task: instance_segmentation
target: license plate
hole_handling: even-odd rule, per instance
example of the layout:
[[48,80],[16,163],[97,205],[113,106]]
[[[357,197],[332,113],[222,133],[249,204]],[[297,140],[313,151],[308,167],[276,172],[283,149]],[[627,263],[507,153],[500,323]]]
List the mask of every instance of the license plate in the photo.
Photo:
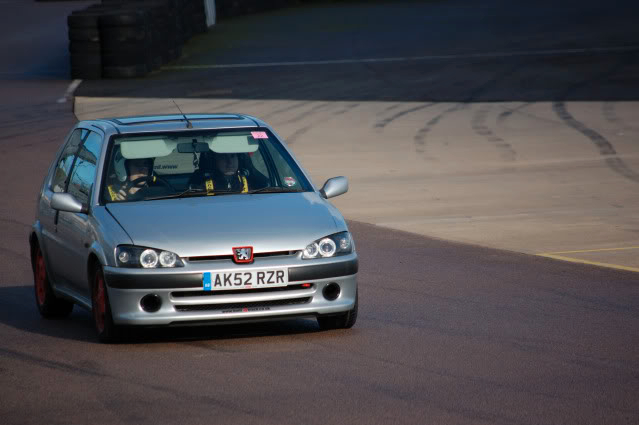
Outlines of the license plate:
[[207,272],[203,273],[203,289],[206,291],[227,290],[248,289],[287,286],[288,282],[288,268],[280,269],[256,271],[238,271],[217,273],[215,272]]

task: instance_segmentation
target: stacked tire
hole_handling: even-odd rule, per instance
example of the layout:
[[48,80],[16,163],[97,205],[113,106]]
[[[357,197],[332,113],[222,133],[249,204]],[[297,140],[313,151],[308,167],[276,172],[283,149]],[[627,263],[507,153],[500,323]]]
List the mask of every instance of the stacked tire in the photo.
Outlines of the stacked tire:
[[177,59],[181,56],[182,50],[182,46],[184,42],[182,35],[184,31],[180,12],[182,4],[182,0],[167,0],[167,15],[165,18],[166,27],[159,29],[167,36],[167,51],[165,57],[165,63],[167,63]]
[[101,44],[98,23],[99,14],[93,10],[86,10],[78,12],[73,12],[67,19],[68,26],[69,48],[71,59],[71,77],[74,79],[100,79],[102,76]]
[[144,9],[140,10],[124,9],[99,16],[99,31],[101,39],[102,63],[102,73],[104,78],[129,78],[142,77],[152,71],[153,67],[154,55],[151,39],[149,12]]
[[[71,53],[71,76],[75,79],[121,78],[133,78],[142,77],[165,64],[180,58],[182,47],[191,37],[207,31],[206,16],[204,0],[102,0],[102,4],[94,4],[83,10],[75,11],[67,18]],[[216,16],[225,17],[261,11],[287,5],[296,0],[216,0]]]

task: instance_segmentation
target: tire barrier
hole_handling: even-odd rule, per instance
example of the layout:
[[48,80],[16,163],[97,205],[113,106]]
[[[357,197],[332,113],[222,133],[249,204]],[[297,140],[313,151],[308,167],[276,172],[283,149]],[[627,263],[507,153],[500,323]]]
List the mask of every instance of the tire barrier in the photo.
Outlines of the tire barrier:
[[98,26],[98,19],[99,15],[92,9],[88,8],[79,12],[74,12],[67,17],[69,44],[69,48],[71,60],[71,78],[76,79],[98,79],[102,77],[102,68],[100,36]]
[[153,70],[154,57],[156,49],[152,42],[151,30],[149,22],[150,16],[148,9],[132,9],[126,8],[113,13],[100,16],[99,21],[99,29],[101,40],[103,74],[104,78],[129,78],[142,77]]
[[95,4],[71,13],[67,18],[71,71],[71,78],[78,79],[121,78],[139,78],[180,57],[183,44],[194,36],[207,31],[205,10],[203,0],[103,0],[101,4]]
[[[89,6],[84,9],[72,12],[67,18],[71,71],[71,78],[76,79],[121,78],[139,78],[180,57],[183,45],[193,37],[207,31],[206,16],[204,0],[102,0],[102,3]],[[304,0],[216,0],[216,17],[223,18],[264,11],[299,3]]]

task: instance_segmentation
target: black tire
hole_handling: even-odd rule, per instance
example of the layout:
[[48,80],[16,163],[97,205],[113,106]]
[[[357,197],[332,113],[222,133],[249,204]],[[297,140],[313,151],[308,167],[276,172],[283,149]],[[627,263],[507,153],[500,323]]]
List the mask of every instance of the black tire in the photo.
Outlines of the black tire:
[[114,324],[113,321],[107,287],[104,278],[102,267],[98,264],[95,268],[92,284],[91,298],[92,300],[92,313],[97,334],[100,342],[107,343],[117,342],[121,336],[120,328]]
[[67,23],[69,28],[97,28],[98,24],[99,12],[91,12],[83,10],[84,11],[73,12],[67,18]]
[[337,315],[325,316],[318,316],[317,319],[319,326],[322,330],[345,329],[352,328],[356,322],[358,313],[358,293],[356,293],[356,298],[354,306],[352,309],[342,314]]
[[100,35],[97,27],[93,28],[77,28],[69,27],[68,32],[68,36],[69,40],[74,41],[83,41],[100,42]]
[[141,50],[136,53],[133,53],[138,49],[130,51],[121,51],[120,53],[112,52],[103,52],[102,59],[103,66],[108,67],[125,67],[138,66],[150,68],[151,62],[150,52]]
[[94,54],[101,55],[101,45],[99,42],[85,41],[71,41],[69,44],[69,50],[72,54],[76,53],[81,54]]
[[71,79],[81,79],[85,80],[90,79],[90,80],[97,79],[102,79],[102,66],[88,67],[71,67]]
[[73,68],[84,68],[82,67],[91,68],[101,68],[102,62],[101,55],[93,53],[94,54],[82,54],[72,53],[70,60],[71,66]]
[[122,45],[122,47],[118,49],[109,49],[103,48],[102,53],[102,62],[104,67],[121,67],[142,66],[146,66],[148,72],[151,69],[153,54],[151,50],[141,45]]
[[100,79],[102,76],[102,58],[99,43],[85,42],[72,42],[70,45],[71,56],[70,54],[71,74],[71,78],[76,79]]
[[147,21],[147,15],[145,11],[123,10],[116,13],[106,14],[99,17],[99,27],[112,27],[133,26],[144,25]]
[[38,310],[43,318],[54,319],[66,318],[71,312],[74,304],[69,301],[59,298],[55,295],[51,287],[46,266],[46,262],[38,244],[34,249],[32,261],[34,277],[34,287],[36,303]]
[[139,65],[123,66],[104,66],[102,70],[102,74],[104,78],[132,78],[143,77],[149,72],[148,68],[146,64],[137,64]]
[[101,38],[103,46],[115,46],[115,49],[122,44],[131,44],[138,43],[141,45],[148,43],[149,39],[148,31],[144,28],[138,27],[103,27],[100,31]]

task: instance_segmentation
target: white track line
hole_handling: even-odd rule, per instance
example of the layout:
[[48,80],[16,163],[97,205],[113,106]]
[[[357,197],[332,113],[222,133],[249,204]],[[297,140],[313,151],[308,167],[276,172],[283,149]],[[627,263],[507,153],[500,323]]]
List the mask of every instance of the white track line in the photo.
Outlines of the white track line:
[[525,56],[537,56],[569,54],[607,53],[632,51],[639,50],[639,46],[621,46],[617,47],[584,48],[564,49],[535,50],[527,51],[497,52],[462,54],[417,56],[407,57],[382,58],[347,59],[337,60],[306,61],[296,62],[278,62],[235,64],[186,65],[165,66],[163,69],[171,70],[212,69],[239,68],[314,65],[345,64],[368,63],[401,62],[411,61],[434,60],[465,59],[480,58],[495,58]]
[[57,99],[57,103],[64,103],[68,101],[82,81],[81,79],[76,79],[71,82],[66,91],[63,97],[61,97]]

